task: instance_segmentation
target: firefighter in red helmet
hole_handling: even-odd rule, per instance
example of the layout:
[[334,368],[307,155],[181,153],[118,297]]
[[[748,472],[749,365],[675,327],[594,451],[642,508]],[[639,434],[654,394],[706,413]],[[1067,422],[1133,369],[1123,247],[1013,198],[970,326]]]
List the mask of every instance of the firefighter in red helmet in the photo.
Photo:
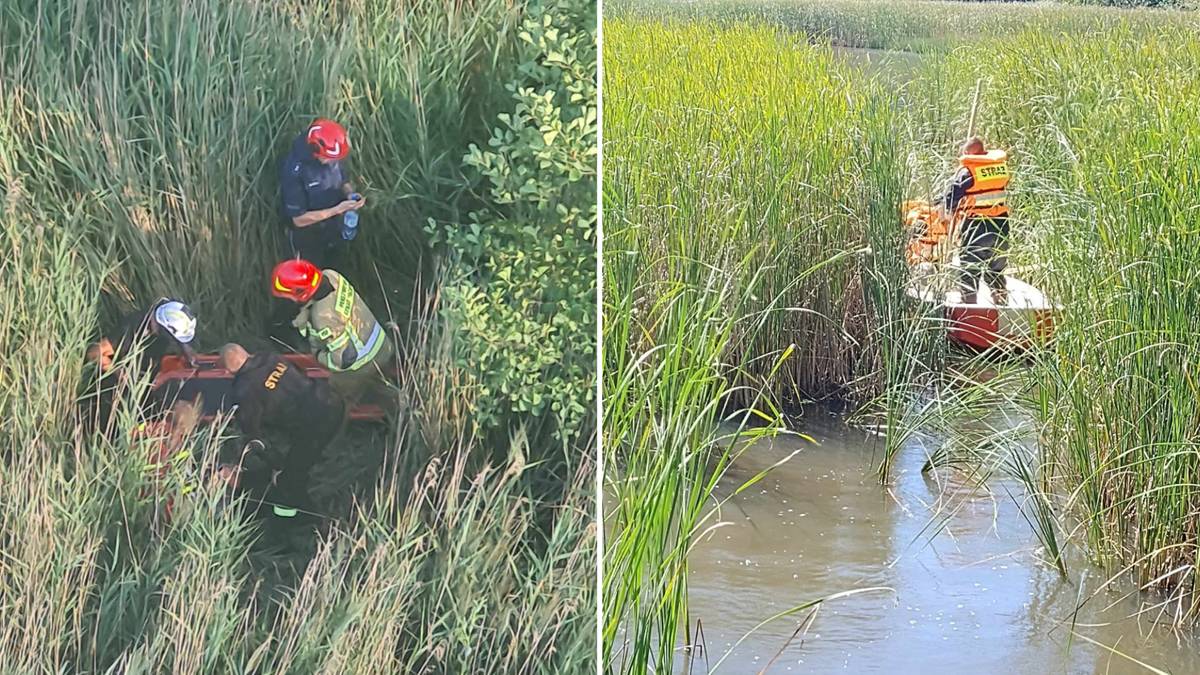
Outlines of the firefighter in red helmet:
[[321,270],[307,260],[288,260],[278,264],[272,274],[272,293],[275,297],[291,301],[301,306],[292,324],[307,341],[314,355],[320,363],[331,371],[331,383],[351,404],[370,386],[381,381],[386,366],[392,359],[395,353],[386,331],[348,281],[336,271],[329,269]]
[[[348,179],[344,161],[350,153],[351,145],[345,127],[332,120],[322,118],[314,121],[294,139],[289,153],[282,163],[280,176],[281,208],[287,223],[287,232],[290,254],[313,262],[321,268],[336,266],[336,259],[345,244],[357,230],[357,212],[366,202],[355,192]],[[354,227],[347,230],[347,218],[352,219]]]

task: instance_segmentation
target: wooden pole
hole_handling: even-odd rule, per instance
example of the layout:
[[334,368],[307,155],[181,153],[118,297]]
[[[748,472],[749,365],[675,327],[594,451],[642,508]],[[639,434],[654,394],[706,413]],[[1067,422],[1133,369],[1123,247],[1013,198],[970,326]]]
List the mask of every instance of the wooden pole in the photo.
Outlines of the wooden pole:
[[968,125],[967,134],[964,140],[968,139],[974,135],[975,125],[980,97],[983,78],[978,78],[973,97],[973,101]]
[[[941,255],[946,262],[950,262],[953,258],[952,250],[958,247],[960,243],[960,221],[952,214],[946,215],[950,222],[947,235],[943,240],[946,244],[946,249]],[[966,136],[963,143],[974,135],[983,78],[978,78],[974,92]]]

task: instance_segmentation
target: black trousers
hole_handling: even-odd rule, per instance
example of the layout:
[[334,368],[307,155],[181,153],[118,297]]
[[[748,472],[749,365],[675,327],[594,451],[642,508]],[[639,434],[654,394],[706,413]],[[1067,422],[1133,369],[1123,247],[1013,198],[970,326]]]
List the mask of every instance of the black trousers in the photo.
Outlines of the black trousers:
[[287,239],[289,250],[289,257],[297,256],[312,263],[320,269],[336,268],[340,262],[341,256],[347,242],[341,236],[342,221],[340,216],[317,223],[305,228],[288,227],[287,232]]
[[1006,290],[1004,271],[1007,266],[1006,254],[1008,249],[1009,229],[1007,218],[987,219],[987,218],[965,220],[963,227],[962,248],[959,256],[962,269],[959,280],[960,290],[964,293],[977,293],[981,279],[990,290]]
[[[322,460],[325,449],[343,431],[346,421],[346,409],[343,402],[331,396],[322,401],[322,410],[298,411],[295,421],[297,428],[287,433],[268,433],[261,446],[254,444],[241,460],[243,469],[242,486],[256,501],[263,500],[272,504],[309,511],[314,511],[310,490],[313,468]],[[225,462],[236,462],[239,458],[227,456]]]

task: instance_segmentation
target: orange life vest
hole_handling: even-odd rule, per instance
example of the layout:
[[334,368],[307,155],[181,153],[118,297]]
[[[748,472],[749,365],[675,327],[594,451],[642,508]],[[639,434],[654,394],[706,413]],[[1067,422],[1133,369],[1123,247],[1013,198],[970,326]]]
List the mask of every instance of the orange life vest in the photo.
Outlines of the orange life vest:
[[935,209],[930,203],[922,201],[909,201],[904,203],[905,223],[912,233],[907,250],[907,259],[910,265],[925,262],[933,262],[938,254],[938,247],[949,233],[950,223],[940,209]]
[[1006,151],[995,149],[981,155],[964,155],[960,157],[960,164],[970,172],[974,182],[959,205],[959,212],[965,218],[997,218],[1009,216],[1006,198],[1006,188],[1009,181]]

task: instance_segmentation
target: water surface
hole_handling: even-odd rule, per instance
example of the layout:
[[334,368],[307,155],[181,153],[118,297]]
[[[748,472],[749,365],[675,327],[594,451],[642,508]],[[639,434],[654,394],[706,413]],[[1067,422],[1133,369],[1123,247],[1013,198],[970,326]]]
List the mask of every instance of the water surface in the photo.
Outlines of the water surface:
[[[767,673],[917,673],[921,675],[1013,673],[1154,673],[1071,634],[1076,604],[1100,589],[1076,614],[1074,631],[1169,673],[1200,673],[1199,642],[1155,624],[1155,615],[1136,616],[1140,602],[1126,583],[1103,589],[1104,573],[1082,560],[1078,550],[1070,552],[1068,581],[1042,560],[1039,545],[1006,488],[1019,495],[1019,487],[992,480],[988,494],[948,471],[935,478],[920,474],[927,452],[916,439],[899,455],[893,485],[884,488],[875,480],[875,439],[821,412],[810,412],[802,423],[817,445],[787,437],[761,442],[742,455],[719,486],[718,497],[730,497],[720,515],[729,525],[715,530],[690,556],[691,626],[701,621],[712,665],[761,620],[812,599],[857,588],[888,586],[896,591],[848,597],[823,605],[806,635],[792,640]],[[804,617],[799,615],[769,624],[733,650],[719,672],[758,673],[789,640]],[[730,496],[736,486],[799,449],[792,459],[740,495]],[[701,654],[693,673],[706,672]]]

